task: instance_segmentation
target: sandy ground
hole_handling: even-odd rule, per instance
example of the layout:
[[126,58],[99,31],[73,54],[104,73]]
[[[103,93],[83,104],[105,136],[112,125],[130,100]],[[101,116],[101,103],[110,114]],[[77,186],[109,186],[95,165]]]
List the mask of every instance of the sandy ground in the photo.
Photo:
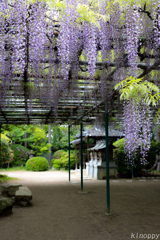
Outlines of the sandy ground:
[[154,238],[154,234],[160,234],[160,179],[154,180],[150,179],[145,181],[141,181],[137,180],[129,181],[125,179],[118,180],[110,180],[110,191],[111,195],[110,202],[112,216],[105,215],[106,211],[106,184],[105,180],[84,179],[84,191],[88,193],[78,193],[80,190],[80,173],[76,172],[71,174],[71,182],[68,182],[68,173],[59,171],[37,172],[25,172],[18,171],[4,173],[10,176],[19,178],[10,183],[18,183],[29,187],[33,194],[32,205],[28,207],[14,207],[11,215],[0,217],[0,240],[89,240],[118,240],[141,239],[146,239],[151,236],[151,239],[160,239],[160,235]]

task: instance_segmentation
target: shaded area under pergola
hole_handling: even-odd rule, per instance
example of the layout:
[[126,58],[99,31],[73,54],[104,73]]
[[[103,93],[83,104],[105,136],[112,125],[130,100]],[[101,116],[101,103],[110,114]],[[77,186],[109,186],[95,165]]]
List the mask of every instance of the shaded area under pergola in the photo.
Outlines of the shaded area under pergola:
[[[70,180],[70,126],[80,123],[81,131],[80,135],[81,137],[81,159],[82,157],[83,143],[82,134],[83,126],[83,122],[92,122],[96,117],[100,115],[105,114],[105,126],[106,142],[106,146],[108,146],[108,115],[112,117],[113,115],[116,116],[116,124],[122,121],[123,116],[122,111],[122,105],[119,100],[119,96],[116,92],[111,89],[109,95],[106,102],[104,102],[99,91],[100,79],[88,80],[90,79],[80,79],[77,81],[78,87],[73,95],[73,88],[72,90],[72,95],[69,88],[67,93],[61,95],[56,110],[52,107],[44,105],[41,99],[30,98],[27,87],[24,87],[18,98],[14,99],[14,93],[12,94],[12,90],[13,86],[19,84],[19,78],[17,75],[12,81],[11,85],[8,88],[8,94],[2,102],[1,100],[0,109],[0,125],[5,124],[52,124],[50,123],[59,124],[68,124],[69,128],[68,134],[69,148],[69,182]],[[111,71],[107,74],[106,79],[109,88],[114,85],[115,80],[113,76],[116,71],[116,63],[106,63],[101,62],[97,63],[97,68],[102,67],[110,67]],[[142,73],[137,77],[142,78],[148,74],[153,70],[159,70],[160,66],[160,60],[156,60],[154,64],[148,66],[145,64],[140,64],[136,65],[142,70]],[[108,148],[106,148],[106,172],[107,212],[110,213],[110,201],[109,178],[109,156]],[[81,189],[83,192],[83,165],[81,160]],[[47,84],[42,86],[43,91],[47,93]],[[8,106],[8,99],[12,96],[12,101],[13,103]],[[79,63],[86,66],[88,63],[83,61]],[[127,67],[129,66],[124,64],[122,67]],[[31,104],[33,109],[29,110]],[[68,81],[71,82],[72,78]],[[97,93],[94,95],[95,91]]]
[[[58,124],[62,124],[67,123],[68,125],[77,124],[81,118],[86,122],[92,122],[95,118],[95,117],[105,113],[104,99],[103,101],[99,88],[100,84],[100,79],[88,80],[90,79],[81,79],[77,80],[78,86],[75,91],[73,89],[69,89],[67,94],[63,93],[60,97],[56,109],[52,106],[47,106],[39,99],[31,97],[28,93],[27,87],[23,88],[23,92],[22,90],[18,97],[19,98],[15,98],[13,88],[18,86],[23,80],[19,79],[21,78],[17,76],[12,81],[10,85],[7,92],[4,100],[0,104],[0,124],[47,124],[51,123]],[[107,63],[99,62],[96,67],[112,66],[114,69],[109,72],[106,77],[107,86],[110,91],[108,95],[105,103],[110,117],[115,116],[115,124],[116,124],[122,121],[123,116],[122,114],[123,110],[121,102],[119,100],[119,94],[110,88],[114,85],[115,79],[112,78],[114,73],[116,72],[116,63]],[[153,70],[159,70],[160,66],[160,59],[153,64],[154,65],[148,66],[142,63],[137,65],[143,72],[137,78],[143,78]],[[42,92],[46,93],[46,99],[47,97],[47,84],[41,86]],[[159,81],[152,79],[150,80],[157,83]],[[79,64],[87,64],[87,62],[82,62]],[[72,82],[71,78],[68,83]],[[123,67],[128,67],[124,65]],[[10,101],[10,104],[7,103]]]

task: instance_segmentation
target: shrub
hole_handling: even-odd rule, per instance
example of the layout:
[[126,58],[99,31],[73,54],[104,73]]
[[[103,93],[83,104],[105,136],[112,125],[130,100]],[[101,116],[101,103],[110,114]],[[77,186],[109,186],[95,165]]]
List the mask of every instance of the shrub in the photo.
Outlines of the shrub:
[[48,170],[49,166],[47,159],[43,157],[33,157],[29,159],[26,163],[26,169],[32,171],[44,171]]
[[7,163],[11,162],[13,159],[13,153],[9,146],[9,138],[7,137],[3,134],[1,134],[1,158],[0,156],[1,166],[2,166]]
[[[133,168],[134,176],[140,176],[144,173],[142,173],[142,169],[150,169],[153,165],[155,162],[156,158],[156,154],[159,155],[160,153],[160,142],[156,142],[152,141],[151,142],[150,151],[149,149],[147,159],[147,163],[146,165],[142,165],[140,161],[141,156],[140,151],[140,149],[137,149],[136,155],[134,160],[134,164]],[[113,144],[116,148],[114,151],[114,160],[117,165],[117,167],[118,175],[122,177],[131,177],[131,164],[125,162],[126,157],[124,151],[124,138],[117,141]]]
[[67,152],[63,150],[60,150],[56,151],[53,155],[53,159],[59,159]]
[[11,147],[11,148],[14,152],[14,157],[12,162],[12,166],[18,166],[25,165],[25,164],[29,157],[29,153],[30,151],[28,149],[21,145],[17,144],[13,144]]
[[[51,163],[54,168],[60,170],[58,169],[63,168],[68,169],[69,159],[68,152],[63,151],[65,150],[60,150],[56,152],[55,152],[53,156],[53,158],[51,162]],[[75,167],[75,159],[76,161],[75,155],[75,151],[71,151],[70,154],[70,165],[71,169],[74,169]]]
[[52,163],[53,163],[52,165],[55,169],[60,170],[58,169],[62,168],[62,163],[61,159],[53,159]]

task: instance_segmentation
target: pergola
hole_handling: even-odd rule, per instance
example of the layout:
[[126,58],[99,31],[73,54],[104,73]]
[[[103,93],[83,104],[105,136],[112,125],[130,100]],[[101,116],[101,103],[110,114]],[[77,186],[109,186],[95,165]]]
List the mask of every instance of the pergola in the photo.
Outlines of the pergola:
[[[68,93],[60,97],[58,104],[57,109],[54,109],[54,107],[44,105],[41,99],[33,99],[28,93],[27,85],[26,87],[25,85],[18,98],[15,98],[13,90],[14,86],[18,87],[21,81],[20,77],[16,76],[8,87],[8,94],[2,102],[1,100],[0,109],[0,124],[51,124],[49,123],[58,124],[62,124],[66,123],[69,125],[76,124],[81,119],[86,122],[90,122],[94,120],[98,116],[105,113],[105,104],[103,100],[99,91],[100,82],[99,78],[93,80],[87,79],[80,77],[78,81],[78,88],[74,91],[75,90],[68,91]],[[119,99],[119,94],[111,88],[111,90],[108,97],[107,106],[109,117],[115,116],[115,122],[111,124],[116,124],[122,121],[123,118],[122,113],[122,105]],[[112,70],[107,74],[106,79],[109,88],[115,84],[115,80],[113,76],[117,69],[116,64],[117,63],[97,62],[97,70],[105,66],[106,68],[110,67]],[[137,78],[143,78],[154,70],[159,71],[160,67],[160,61],[158,58],[155,63],[149,66],[147,64],[141,63],[137,65],[142,72]],[[45,86],[41,86],[43,92],[46,93],[46,99],[48,89],[47,85],[43,85]],[[158,79],[150,79],[153,83],[159,84]],[[125,68],[129,67],[125,61],[121,68]],[[80,61],[80,65],[87,65],[88,63],[84,61]],[[9,98],[12,102],[12,104],[8,105]],[[72,84],[72,78],[68,81]],[[30,105],[32,105],[32,109],[30,110]],[[30,77],[34,79],[34,75]],[[0,91],[0,96],[2,93]],[[24,83],[24,80],[21,82]],[[42,78],[43,81],[43,75]]]

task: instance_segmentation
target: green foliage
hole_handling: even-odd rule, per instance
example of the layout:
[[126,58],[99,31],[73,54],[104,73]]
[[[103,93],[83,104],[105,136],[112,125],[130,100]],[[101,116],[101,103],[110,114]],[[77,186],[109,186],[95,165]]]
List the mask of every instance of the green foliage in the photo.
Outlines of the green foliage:
[[10,140],[6,135],[2,134],[1,133],[1,138],[5,139],[8,144],[10,141]]
[[154,164],[156,159],[156,155],[160,155],[160,142],[151,141],[151,145],[150,150],[149,150],[147,159],[148,161],[147,169],[150,169],[153,165]]
[[[27,148],[31,151],[32,149],[33,155],[41,155],[49,152],[49,147],[51,146],[51,148],[52,152],[54,152],[60,149],[64,149],[66,152],[68,149],[68,127],[66,126],[52,126],[51,131],[51,145],[49,144],[47,135],[48,133],[48,125],[21,125],[17,126],[11,125],[3,125],[2,130],[6,135],[10,137],[12,144],[17,144],[21,145],[25,142],[27,142]],[[18,166],[24,164],[26,160],[21,158],[18,154],[16,149],[13,147],[16,152],[14,160],[12,166]],[[75,135],[77,134],[79,129],[77,126],[74,126],[70,128],[70,141],[72,141],[75,139]],[[23,138],[25,133],[27,133],[27,138]],[[75,145],[71,145],[71,149],[74,149]]]
[[47,159],[42,157],[33,157],[29,159],[26,163],[26,169],[32,171],[45,171],[49,169],[49,165]]
[[52,130],[51,140],[52,146],[52,150],[55,151],[59,150],[61,148],[67,147],[67,145],[64,138],[62,129],[58,126],[53,126],[51,132]]
[[[126,79],[117,84],[114,88],[115,90],[119,89],[120,95],[121,93],[120,98],[122,100],[126,100],[133,99],[135,103],[141,102],[143,100],[145,101],[146,105],[150,105],[157,106],[158,103],[160,99],[160,89],[156,85],[151,82],[147,81],[148,80],[143,81],[141,78],[137,79],[134,77],[130,77]],[[154,118],[154,122],[157,123],[160,118],[160,109],[159,109],[156,114]]]
[[8,177],[7,175],[1,174],[0,175],[0,183],[2,183],[13,180],[17,180],[17,178]]
[[54,168],[58,170],[63,167],[62,163],[61,158],[59,159],[52,159],[51,163]]
[[[52,151],[54,152],[58,150],[63,149],[67,151],[68,147],[68,127],[64,126],[53,126],[51,130],[51,137]],[[76,126],[72,127],[71,126],[70,133],[70,141],[71,141],[75,140],[75,136],[78,132],[78,130]],[[75,146],[71,145],[71,149],[75,148],[73,147]]]
[[[18,144],[22,144],[23,142],[27,142],[27,145],[29,149],[32,149],[34,154],[36,155],[40,155],[49,151],[49,147],[51,146],[48,142],[47,134],[48,130],[48,126],[42,125],[44,126],[36,125],[21,125],[17,126],[11,125],[3,125],[3,129],[2,130],[5,134],[11,138],[12,142],[13,143]],[[27,133],[28,137],[26,138],[24,138],[24,134]]]
[[156,106],[160,98],[160,91],[158,87],[154,84],[148,81],[142,81],[142,79],[141,78],[137,79],[136,78],[131,76],[131,77],[128,78],[122,81],[115,86],[115,90],[119,89],[120,94],[121,94],[120,98],[121,100],[125,100],[134,99],[135,102],[139,102],[143,100],[141,99],[144,99],[147,105],[153,104],[151,105]]
[[45,153],[49,151],[49,147],[51,146],[48,142],[47,134],[44,128],[42,128],[39,126],[33,126],[32,124],[31,129],[32,129],[30,133],[31,133],[29,137],[25,139],[23,139],[23,141],[27,141],[29,148],[31,148],[33,151],[35,155],[42,155],[40,154]]
[[121,139],[116,141],[116,142],[113,143],[114,146],[121,149],[124,149],[124,140],[126,139],[122,138]]
[[12,149],[14,153],[14,157],[11,165],[13,166],[17,166],[24,165],[28,159],[29,157],[29,153],[30,151],[26,148],[18,144],[14,144],[11,146],[11,150]]
[[80,16],[81,17],[77,18],[77,22],[88,22],[93,24],[97,27],[99,28],[100,26],[99,27],[99,23],[98,21],[99,17],[104,18],[104,20],[106,19],[105,16],[95,13],[95,11],[90,8],[87,4],[83,4],[79,3],[77,6],[77,9],[76,9]]
[[12,141],[12,143],[17,143],[17,144],[21,143],[25,133],[30,130],[29,126],[25,125],[18,125],[20,126],[14,125],[9,125],[4,124],[2,127],[2,129],[3,133],[9,137]]
[[56,151],[53,155],[53,158],[55,159],[59,159],[67,152],[65,151],[61,149],[61,150]]
[[22,166],[18,167],[11,167],[7,168],[3,169],[5,168],[1,169],[0,170],[1,171],[6,171],[4,172],[8,171],[6,172],[11,171],[17,171],[21,170],[22,171],[26,171],[26,166]]
[[[69,157],[68,152],[67,152],[63,150],[58,150],[60,151],[55,152],[53,156],[53,158],[51,162],[51,163],[54,168],[60,170],[58,169],[63,168],[68,169],[69,159]],[[74,169],[75,167],[75,163],[76,159],[75,155],[75,151],[71,151],[70,156],[70,163],[71,169]]]
[[1,165],[2,167],[4,163],[5,164],[11,162],[13,159],[13,153],[9,146],[9,138],[8,138],[3,134],[1,134],[1,143],[0,147],[1,153],[0,157]]
[[[140,159],[141,158],[140,149],[137,150],[136,155],[134,161],[134,176],[141,176],[142,174],[142,169],[150,169],[153,165],[154,164],[156,159],[156,155],[160,155],[160,142],[157,142],[151,141],[151,146],[149,152],[148,150],[147,163],[145,166],[141,164]],[[114,150],[114,160],[118,167],[117,168],[118,174],[124,177],[131,177],[131,166],[130,164],[125,162],[125,158],[127,161],[124,151],[124,138],[119,140],[112,144],[117,148],[115,149]]]
[[159,108],[154,118],[154,122],[155,124],[159,122],[160,116],[160,110]]

